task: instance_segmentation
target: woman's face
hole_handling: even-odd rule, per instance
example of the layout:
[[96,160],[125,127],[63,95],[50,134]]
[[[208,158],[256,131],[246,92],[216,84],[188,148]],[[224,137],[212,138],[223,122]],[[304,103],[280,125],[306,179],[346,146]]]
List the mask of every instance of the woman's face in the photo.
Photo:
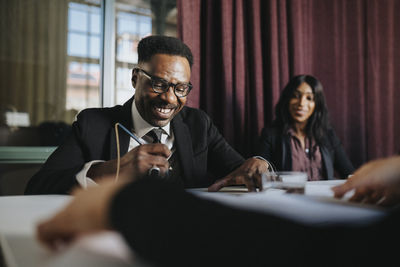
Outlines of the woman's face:
[[306,124],[308,120],[313,113],[315,109],[315,105],[314,96],[312,89],[307,83],[303,82],[294,92],[292,97],[289,102],[289,112],[291,116],[295,123]]

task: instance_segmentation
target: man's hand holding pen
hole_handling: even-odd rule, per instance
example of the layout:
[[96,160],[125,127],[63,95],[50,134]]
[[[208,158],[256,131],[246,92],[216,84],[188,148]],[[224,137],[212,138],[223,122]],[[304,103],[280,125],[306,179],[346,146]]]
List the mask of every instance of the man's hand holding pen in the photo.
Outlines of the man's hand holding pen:
[[[157,143],[159,144],[145,144],[136,147],[121,157],[120,164],[119,179],[124,180],[137,180],[147,175],[149,170],[150,169],[155,167],[159,168],[160,176],[164,176],[167,172],[169,168],[169,164],[168,159],[171,153],[171,152],[166,145]],[[117,168],[117,159],[99,163],[92,165],[87,174],[88,177],[96,181],[106,178],[112,177],[115,175]]]

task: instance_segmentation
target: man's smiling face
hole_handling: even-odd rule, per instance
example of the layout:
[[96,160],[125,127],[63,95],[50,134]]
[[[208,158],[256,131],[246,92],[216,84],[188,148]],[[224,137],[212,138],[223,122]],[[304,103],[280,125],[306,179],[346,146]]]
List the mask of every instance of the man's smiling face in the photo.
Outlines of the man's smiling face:
[[[140,115],[150,124],[154,126],[162,127],[168,124],[173,118],[185,105],[187,100],[187,96],[179,98],[175,95],[173,86],[169,87],[167,92],[159,94],[153,91],[152,86],[151,78],[143,72],[136,69],[134,69],[132,76],[132,81],[135,88],[135,102]],[[190,66],[188,61],[185,57],[165,54],[155,54],[149,62],[143,62],[139,64],[139,67],[154,77],[164,80],[167,82],[176,84],[181,83],[189,83],[190,79]]]

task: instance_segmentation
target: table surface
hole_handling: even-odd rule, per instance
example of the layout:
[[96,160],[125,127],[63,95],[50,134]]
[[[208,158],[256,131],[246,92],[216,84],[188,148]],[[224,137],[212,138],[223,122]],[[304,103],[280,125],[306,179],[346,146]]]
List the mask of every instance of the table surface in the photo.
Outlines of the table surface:
[[[81,238],[64,250],[55,254],[42,247],[35,238],[36,225],[41,221],[49,217],[67,204],[73,197],[62,195],[42,195],[40,196],[12,196],[0,197],[0,237],[1,247],[6,266],[46,266],[50,267],[83,266],[94,266],[98,267],[115,266],[152,266],[135,255],[131,251],[120,235],[115,232],[105,232]],[[273,214],[308,224],[319,224],[342,223],[356,224],[373,222],[383,216],[387,212],[376,207],[349,203],[345,200],[333,200],[333,194],[330,188],[334,185],[341,184],[343,180],[307,182],[305,195],[287,194],[280,190],[269,190],[265,192],[250,193],[243,187],[228,187],[217,193],[207,193],[205,188],[187,190],[195,195],[240,208]]]
[[227,187],[216,193],[209,193],[206,188],[189,189],[188,191],[200,197],[213,200],[228,205],[258,212],[271,214],[297,221],[305,224],[318,225],[341,224],[343,223],[356,225],[372,223],[386,214],[386,210],[372,205],[354,203],[347,201],[353,192],[347,193],[343,199],[337,199],[333,197],[332,187],[344,183],[346,180],[327,180],[323,181],[310,181],[306,183],[304,194],[289,194],[282,190],[274,189],[270,189],[266,191],[253,193],[248,193],[246,188],[242,186]]

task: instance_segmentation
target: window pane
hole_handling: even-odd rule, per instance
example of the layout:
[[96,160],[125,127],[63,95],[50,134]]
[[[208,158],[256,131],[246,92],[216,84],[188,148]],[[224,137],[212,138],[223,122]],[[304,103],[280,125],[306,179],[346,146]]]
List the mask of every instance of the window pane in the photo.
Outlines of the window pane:
[[117,31],[119,35],[126,33],[127,34],[135,34],[137,31],[136,17],[138,17],[134,14],[130,14],[125,12],[119,12],[121,13],[117,14],[118,18],[117,19],[117,27],[118,31]]
[[95,85],[99,86],[100,82],[100,65],[98,64],[89,64],[88,67],[88,73],[90,74],[90,78],[93,83],[93,85]]
[[151,18],[149,17],[140,16],[139,19],[140,19],[139,26],[139,33],[141,36],[150,35],[152,33],[152,29]]
[[69,20],[69,30],[73,31],[86,32],[88,31],[87,27],[88,13],[73,9],[70,9]]
[[90,24],[91,32],[96,34],[100,34],[101,32],[101,25],[100,16],[97,12],[97,14],[91,14],[90,17]]
[[132,63],[136,63],[137,61],[137,47],[138,41],[132,40],[130,40],[128,35],[123,35],[125,36],[121,36],[120,40],[117,41],[117,61]]
[[90,37],[90,41],[89,56],[93,58],[100,58],[100,37],[92,36],[94,37]]
[[90,64],[78,62],[70,62],[69,64],[67,80],[67,97],[66,106],[67,110],[73,109],[74,110],[79,111],[87,107],[92,107],[99,106],[99,86],[100,68],[98,64]]
[[118,67],[117,70],[116,75],[117,73],[117,88],[131,91],[132,90],[131,83],[131,78],[132,70],[129,68]]
[[134,94],[134,89],[132,88],[131,81],[131,76],[132,70],[128,68],[124,68],[118,67],[116,72],[117,90],[116,101],[119,103],[123,103],[128,99]]
[[69,33],[68,36],[68,55],[73,56],[75,56],[88,57],[87,48],[87,39],[88,39],[87,35],[75,33]]

